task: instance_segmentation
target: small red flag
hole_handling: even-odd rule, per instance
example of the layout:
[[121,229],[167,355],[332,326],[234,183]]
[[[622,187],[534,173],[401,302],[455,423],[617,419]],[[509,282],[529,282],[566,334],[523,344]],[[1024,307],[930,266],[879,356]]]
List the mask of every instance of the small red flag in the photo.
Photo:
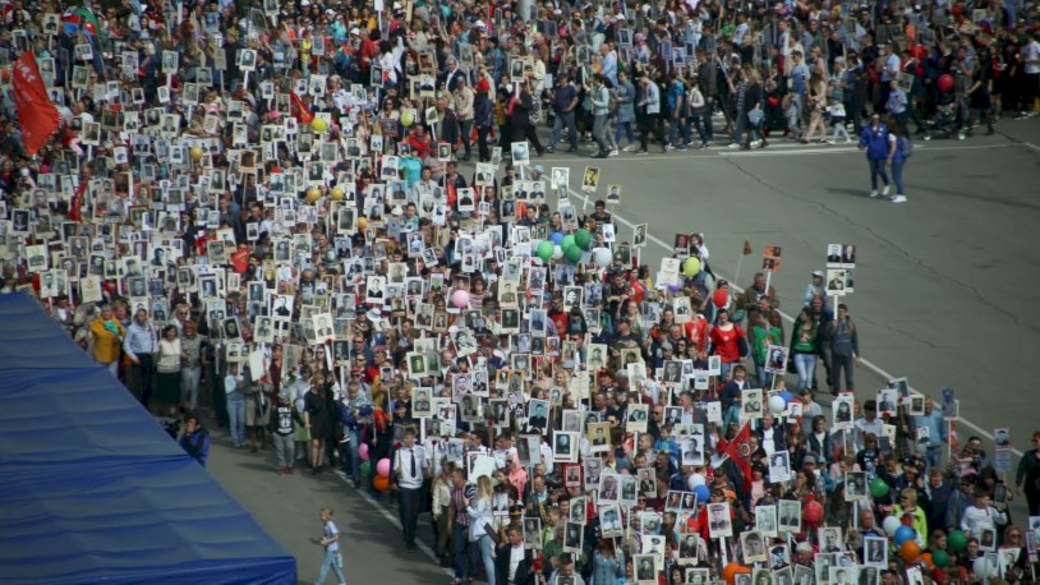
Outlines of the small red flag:
[[750,427],[750,421],[747,421],[742,427],[735,437],[731,440],[724,451],[734,462],[741,471],[745,480],[744,486],[750,486],[752,479],[752,458],[753,454],[752,449]]
[[49,99],[33,53],[25,51],[15,62],[13,68],[13,79],[14,97],[18,112],[25,148],[30,155],[34,155],[45,145],[59,125],[60,119],[59,113]]
[[753,250],[750,243],[748,239],[745,239],[743,249],[743,255],[749,255],[753,254]]
[[302,100],[294,91],[290,91],[290,95],[293,106],[293,114],[301,124],[309,124],[315,119],[313,114]]

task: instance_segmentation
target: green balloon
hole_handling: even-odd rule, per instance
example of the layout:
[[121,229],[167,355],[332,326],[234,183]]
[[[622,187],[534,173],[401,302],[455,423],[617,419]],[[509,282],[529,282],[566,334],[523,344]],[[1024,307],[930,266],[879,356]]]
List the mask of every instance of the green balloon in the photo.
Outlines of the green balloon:
[[578,263],[581,259],[583,255],[582,249],[578,245],[574,245],[564,250],[564,255],[566,260],[572,263]]
[[372,466],[371,461],[366,460],[361,463],[360,469],[362,476],[366,477],[370,477],[372,473]]
[[588,249],[592,242],[592,234],[588,230],[584,229],[579,229],[576,233],[575,238],[575,242],[581,249],[586,250]]
[[552,257],[554,253],[554,245],[552,241],[543,241],[538,245],[537,252],[538,257],[544,261],[549,261]]
[[875,477],[870,484],[870,492],[873,497],[878,498],[886,496],[890,492],[890,487],[884,480],[879,477]]
[[[948,549],[954,553],[959,553],[965,550],[968,544],[968,538],[966,534],[959,530],[954,530],[948,535],[947,540]],[[935,562],[935,557],[933,553],[933,562]],[[938,562],[934,563],[938,566]]]
[[561,248],[565,253],[570,248],[576,245],[576,238],[574,234],[569,234],[563,237],[561,244]]
[[934,565],[939,568],[943,568],[947,566],[950,560],[949,554],[945,550],[937,549],[932,552],[932,560]]

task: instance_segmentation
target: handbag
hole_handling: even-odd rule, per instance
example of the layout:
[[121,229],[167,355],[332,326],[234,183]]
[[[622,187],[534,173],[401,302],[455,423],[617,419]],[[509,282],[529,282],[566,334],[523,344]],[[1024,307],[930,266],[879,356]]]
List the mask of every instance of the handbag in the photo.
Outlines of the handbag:
[[760,124],[764,117],[763,111],[759,108],[754,108],[748,112],[747,117],[750,124],[757,126]]
[[483,526],[484,531],[495,545],[498,545],[500,542],[500,538],[492,523],[490,522],[485,522]]

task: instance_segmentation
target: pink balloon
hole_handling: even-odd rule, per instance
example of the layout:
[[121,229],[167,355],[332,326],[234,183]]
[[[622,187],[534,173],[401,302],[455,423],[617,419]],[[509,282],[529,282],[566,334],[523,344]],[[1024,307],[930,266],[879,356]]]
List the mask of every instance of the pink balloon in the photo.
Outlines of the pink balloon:
[[358,449],[358,453],[361,460],[368,461],[369,459],[369,445],[366,443],[362,443]]
[[454,307],[461,309],[469,306],[470,296],[467,291],[459,289],[452,293],[452,303]]
[[382,458],[377,464],[377,474],[384,477],[388,477],[390,472],[391,464],[390,460],[387,458]]

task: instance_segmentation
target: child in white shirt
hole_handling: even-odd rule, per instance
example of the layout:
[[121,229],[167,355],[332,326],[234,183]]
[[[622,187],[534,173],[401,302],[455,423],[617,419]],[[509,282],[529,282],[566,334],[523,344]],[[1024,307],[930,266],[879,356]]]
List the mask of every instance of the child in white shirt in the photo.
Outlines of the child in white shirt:
[[831,98],[827,110],[830,117],[833,130],[831,142],[837,142],[838,135],[843,135],[846,143],[852,142],[850,136],[845,126],[845,119],[846,115],[844,105],[838,100]]

